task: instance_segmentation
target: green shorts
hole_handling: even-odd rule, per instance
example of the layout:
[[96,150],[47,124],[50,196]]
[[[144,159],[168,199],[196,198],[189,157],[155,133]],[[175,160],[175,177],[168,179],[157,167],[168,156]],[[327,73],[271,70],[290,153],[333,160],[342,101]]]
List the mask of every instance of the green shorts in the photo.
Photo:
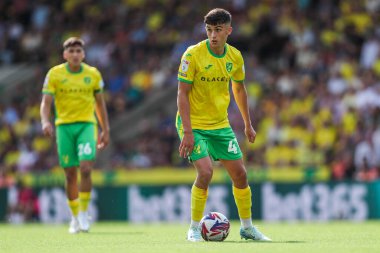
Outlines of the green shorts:
[[79,123],[63,124],[57,126],[57,134],[56,139],[60,166],[64,168],[73,167],[79,166],[79,162],[84,160],[89,161],[95,160],[96,154],[97,132],[96,124],[84,122]]
[[[194,139],[195,142],[193,151],[189,158],[191,161],[195,161],[205,157],[210,156],[214,161],[219,160],[237,160],[242,158],[242,153],[233,130],[229,127],[230,128],[226,128],[211,130],[205,130],[193,129]],[[183,136],[183,128],[182,123],[179,117],[177,120],[177,131],[181,140],[182,140]]]

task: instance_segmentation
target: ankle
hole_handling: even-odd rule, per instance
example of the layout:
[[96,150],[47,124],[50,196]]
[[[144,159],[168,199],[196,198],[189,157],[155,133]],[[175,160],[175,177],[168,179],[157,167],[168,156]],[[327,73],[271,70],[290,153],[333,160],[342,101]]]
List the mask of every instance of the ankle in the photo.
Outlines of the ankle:
[[190,228],[198,228],[199,226],[199,222],[191,220]]
[[242,218],[240,219],[241,223],[241,227],[245,229],[253,227],[253,226],[251,218],[243,219]]

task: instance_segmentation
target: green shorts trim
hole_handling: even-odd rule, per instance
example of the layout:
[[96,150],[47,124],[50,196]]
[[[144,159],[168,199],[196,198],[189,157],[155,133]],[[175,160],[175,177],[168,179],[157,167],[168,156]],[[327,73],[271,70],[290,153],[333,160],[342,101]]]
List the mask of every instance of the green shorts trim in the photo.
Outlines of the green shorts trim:
[[79,166],[80,161],[90,161],[95,160],[96,154],[97,132],[97,127],[95,124],[88,122],[81,122],[79,123],[62,124],[57,126],[57,134],[56,139],[60,166],[64,168],[73,167]]
[[[235,135],[231,127],[219,129],[211,130],[207,130],[193,129],[193,132],[195,141],[194,145],[194,149],[190,157],[190,161],[195,161],[205,157],[210,156],[214,161],[219,160],[237,160],[242,158],[242,153],[238,143]],[[183,135],[183,128],[181,118],[177,117],[176,125],[179,136],[182,141]]]

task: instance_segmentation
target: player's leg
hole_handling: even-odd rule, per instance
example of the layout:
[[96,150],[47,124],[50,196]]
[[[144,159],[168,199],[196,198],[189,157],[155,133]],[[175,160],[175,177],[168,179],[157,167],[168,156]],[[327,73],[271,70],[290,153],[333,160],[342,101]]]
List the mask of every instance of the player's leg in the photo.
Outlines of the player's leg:
[[241,222],[242,227],[246,228],[252,226],[251,215],[252,197],[251,190],[248,184],[247,176],[245,167],[241,158],[237,160],[220,160],[223,165],[227,170],[230,176],[233,183],[233,193],[236,204]]
[[239,215],[241,222],[241,227],[240,232],[241,238],[262,241],[271,241],[271,239],[266,236],[259,231],[252,223],[251,211],[252,203],[252,195],[251,190],[248,184],[246,170],[244,165],[242,159],[236,160],[221,160],[222,163],[227,170],[233,182],[233,193],[236,205],[237,205]]
[[187,240],[194,242],[202,241],[201,232],[199,224],[203,216],[208,196],[208,187],[212,177],[213,173],[211,160],[208,154],[207,148],[207,144],[200,133],[194,132],[195,140],[195,147],[190,159],[193,163],[197,171],[197,176],[191,190],[191,222],[189,230]]
[[213,172],[212,167],[211,159],[207,156],[193,162],[194,165],[197,171],[197,176],[191,190],[191,222],[187,238],[189,241],[196,242],[202,240],[200,226],[200,220],[202,219],[204,212],[208,196],[208,186],[211,180]]
[[[188,232],[187,236],[187,240],[194,242],[200,241],[202,240],[201,233],[199,225],[200,220],[202,219],[208,195],[208,186],[211,180],[213,171],[211,161],[208,152],[207,143],[206,139],[204,135],[204,131],[198,130],[193,130],[194,138],[194,148],[192,153],[189,158],[189,159],[194,165],[197,171],[197,176],[191,190],[191,223]],[[182,140],[184,134],[181,119],[180,117],[177,117],[176,126],[178,134],[181,140]]]
[[68,205],[71,211],[72,217],[69,229],[69,233],[75,233],[79,232],[79,224],[78,220],[79,206],[78,192],[77,175],[77,166],[79,165],[75,147],[75,141],[73,129],[71,128],[71,124],[66,125],[59,125],[57,128],[57,146],[60,166],[64,168],[66,181],[65,187],[68,201]]
[[77,140],[77,146],[78,156],[80,163],[80,175],[81,177],[79,189],[79,196],[80,204],[79,221],[81,230],[87,232],[89,231],[90,226],[89,222],[88,207],[91,200],[91,195],[92,185],[91,172],[93,167],[96,154],[96,144],[97,136],[96,125],[89,123],[81,123],[77,125],[79,134]]
[[[270,240],[255,228],[252,223],[251,206],[252,208],[252,195],[251,190],[248,184],[246,168],[245,167],[242,160],[242,154],[234,133],[231,128],[213,130],[211,133],[213,136],[210,140],[209,147],[212,157],[219,159],[228,172],[233,183],[233,194],[241,222],[241,236],[246,239],[261,240]],[[247,233],[250,236],[246,236]]]
[[251,191],[248,184],[247,175],[242,159],[242,154],[234,133],[231,128],[225,128],[212,131],[209,145],[211,154],[215,159],[219,159],[228,172],[233,182],[233,192],[239,215],[241,219],[243,228],[244,227],[252,226],[251,219]]
[[92,181],[91,178],[91,171],[93,167],[93,162],[91,161],[81,161],[80,164],[80,173],[81,177],[79,190],[80,210],[78,218],[80,226],[80,229],[85,232],[88,232],[90,228],[88,209],[89,204],[91,200]]
[[191,194],[191,211],[192,225],[198,226],[201,219],[202,219],[208,195],[208,187],[212,177],[213,172],[211,160],[208,156],[193,162],[195,167],[197,171],[197,176],[195,181],[192,187]]
[[65,168],[66,184],[66,192],[68,200],[68,205],[70,209],[72,216],[69,228],[69,233],[70,233],[74,234],[80,232],[79,225],[78,217],[79,211],[78,186],[77,181],[77,168],[75,167],[68,167],[70,168]]
[[75,167],[67,167],[69,168],[65,168],[66,184],[66,194],[69,201],[69,205],[72,212],[74,216],[78,216],[77,215],[79,211],[78,192],[77,175],[77,168]]

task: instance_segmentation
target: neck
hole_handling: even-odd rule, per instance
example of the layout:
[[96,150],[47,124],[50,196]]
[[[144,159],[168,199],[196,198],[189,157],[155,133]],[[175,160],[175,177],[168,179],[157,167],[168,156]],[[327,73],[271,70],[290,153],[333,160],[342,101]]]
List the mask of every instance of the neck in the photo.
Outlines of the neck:
[[68,63],[68,69],[69,67],[70,71],[75,72],[79,72],[81,69],[81,64],[77,65],[73,65]]
[[221,55],[223,54],[225,49],[224,44],[223,46],[215,48],[214,47],[210,47],[211,51],[215,54],[217,55]]

